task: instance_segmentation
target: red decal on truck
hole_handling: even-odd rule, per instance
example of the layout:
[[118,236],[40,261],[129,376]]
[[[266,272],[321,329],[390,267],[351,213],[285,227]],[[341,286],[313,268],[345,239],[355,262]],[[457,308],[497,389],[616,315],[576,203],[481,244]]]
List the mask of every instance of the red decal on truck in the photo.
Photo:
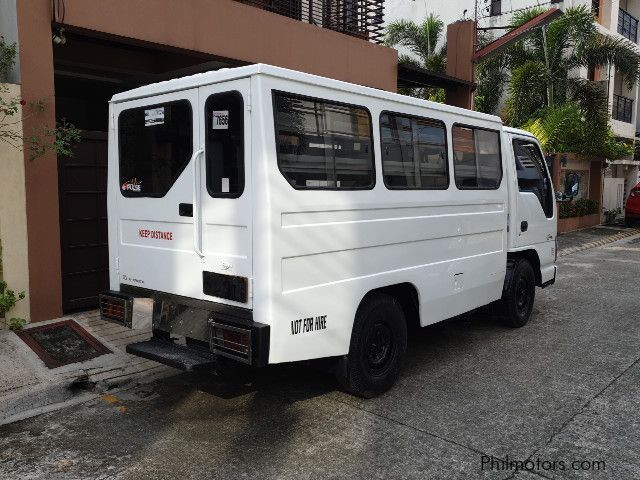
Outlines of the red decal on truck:
[[162,240],[166,240],[173,241],[173,232],[167,231],[152,230],[144,229],[139,229],[139,236],[143,238],[149,238]]
[[135,178],[123,183],[121,187],[122,191],[124,191],[141,192],[141,187],[142,181],[141,181],[136,178]]

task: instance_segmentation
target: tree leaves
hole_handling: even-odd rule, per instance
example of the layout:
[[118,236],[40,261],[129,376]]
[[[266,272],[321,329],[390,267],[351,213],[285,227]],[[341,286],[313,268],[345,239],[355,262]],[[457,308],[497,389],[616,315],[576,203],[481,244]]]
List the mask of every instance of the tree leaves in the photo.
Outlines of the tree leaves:
[[[402,46],[407,48],[422,61],[423,65],[427,65],[430,59],[436,52],[437,45],[441,34],[444,28],[444,24],[440,18],[434,14],[430,14],[424,21],[418,24],[412,21],[402,20],[392,22],[387,26],[385,40],[385,44],[389,46]],[[446,49],[440,48],[437,54],[446,57]]]
[[[628,143],[615,138],[609,125],[609,108],[607,94],[600,83],[581,78],[569,78],[569,72],[575,68],[615,67],[631,89],[640,79],[640,56],[626,39],[615,38],[599,32],[592,13],[585,5],[566,9],[563,15],[545,27],[537,29],[501,54],[510,75],[507,104],[503,112],[503,118],[508,125],[521,126],[538,136],[546,150],[553,152],[571,152],[614,159],[632,155],[632,146]],[[514,13],[512,24],[515,28],[544,12],[540,7]],[[479,74],[480,82],[496,78]],[[485,88],[481,83],[479,91]]]
[[[416,23],[412,21],[401,20],[390,23],[386,28],[385,44],[389,46],[402,46],[407,48],[414,56],[403,54],[399,56],[398,64],[409,64],[421,67],[431,71],[444,73],[446,69],[446,44],[437,47],[444,28],[444,24],[437,15],[429,14],[422,23]],[[401,88],[398,93],[439,102],[444,102],[444,90],[440,88]]]

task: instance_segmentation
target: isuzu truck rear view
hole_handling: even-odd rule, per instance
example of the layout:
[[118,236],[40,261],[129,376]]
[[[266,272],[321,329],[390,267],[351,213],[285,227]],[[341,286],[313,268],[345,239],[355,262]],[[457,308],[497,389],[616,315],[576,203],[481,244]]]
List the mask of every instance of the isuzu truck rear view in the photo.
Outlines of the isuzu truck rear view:
[[331,357],[341,386],[355,394],[369,398],[391,387],[400,372],[410,324],[425,326],[489,304],[509,327],[523,327],[531,317],[536,288],[551,285],[556,277],[556,208],[550,176],[538,141],[528,132],[506,128],[497,117],[266,65],[255,65],[200,74],[143,87],[113,96],[110,106],[108,203],[110,290],[99,297],[103,318],[135,328],[152,328],[153,339],[129,345],[128,352],[187,370],[213,367],[220,358],[255,366]]

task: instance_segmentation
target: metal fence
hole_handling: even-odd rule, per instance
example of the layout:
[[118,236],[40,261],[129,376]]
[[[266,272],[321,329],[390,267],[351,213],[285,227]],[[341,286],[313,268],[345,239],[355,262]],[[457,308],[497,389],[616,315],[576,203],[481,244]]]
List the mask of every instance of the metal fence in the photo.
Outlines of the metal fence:
[[383,20],[384,16],[384,0],[236,0],[244,3],[278,14],[304,22],[356,37],[376,43],[382,43],[384,36]]
[[632,123],[633,111],[633,99],[628,98],[623,96],[614,94],[613,96],[612,117],[613,119],[628,123]]
[[619,9],[618,24],[618,33],[619,33],[631,41],[637,44],[638,22],[640,21],[621,8]]

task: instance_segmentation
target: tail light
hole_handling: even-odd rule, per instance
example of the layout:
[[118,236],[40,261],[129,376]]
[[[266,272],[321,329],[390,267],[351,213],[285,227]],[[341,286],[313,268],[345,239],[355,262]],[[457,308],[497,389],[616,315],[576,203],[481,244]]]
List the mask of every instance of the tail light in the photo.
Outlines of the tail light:
[[210,322],[210,342],[211,348],[214,353],[229,357],[247,363],[251,363],[252,345],[251,330],[236,327],[215,322]]
[[133,304],[133,298],[128,296],[122,295],[115,292],[107,292],[99,295],[99,302],[101,318],[108,321],[120,324],[127,327],[131,328]]

